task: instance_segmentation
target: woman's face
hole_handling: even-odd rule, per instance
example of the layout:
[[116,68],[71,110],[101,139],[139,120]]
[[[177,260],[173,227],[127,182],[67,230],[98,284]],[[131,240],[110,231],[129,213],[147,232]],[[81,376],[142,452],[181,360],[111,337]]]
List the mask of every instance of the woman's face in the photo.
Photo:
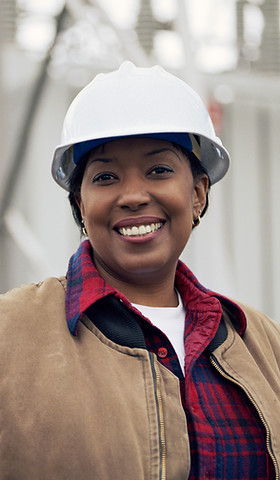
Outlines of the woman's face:
[[95,264],[101,275],[112,285],[118,281],[126,283],[147,284],[160,281],[167,276],[174,275],[178,259],[187,242],[191,232],[193,218],[197,218],[199,211],[203,209],[206,200],[207,180],[206,175],[194,182],[188,159],[183,153],[167,141],[150,138],[125,138],[109,142],[92,151],[85,170],[81,187],[81,194],[77,199],[94,253]]

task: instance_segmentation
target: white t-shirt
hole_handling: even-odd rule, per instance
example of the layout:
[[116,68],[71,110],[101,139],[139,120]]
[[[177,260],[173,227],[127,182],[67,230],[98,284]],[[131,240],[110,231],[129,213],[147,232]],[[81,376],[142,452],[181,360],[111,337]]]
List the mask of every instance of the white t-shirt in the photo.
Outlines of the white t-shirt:
[[178,357],[183,374],[184,372],[184,360],[185,356],[184,343],[185,311],[182,301],[181,296],[178,294],[179,303],[177,307],[152,307],[135,304],[131,304],[140,311],[144,316],[150,320],[152,324],[161,330],[167,337],[171,343]]

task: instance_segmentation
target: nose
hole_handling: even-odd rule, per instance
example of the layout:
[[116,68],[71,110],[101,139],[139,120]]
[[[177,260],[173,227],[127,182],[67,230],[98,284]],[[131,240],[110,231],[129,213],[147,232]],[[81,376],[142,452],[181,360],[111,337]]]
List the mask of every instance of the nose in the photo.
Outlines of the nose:
[[142,207],[147,205],[150,203],[151,199],[150,193],[147,191],[146,187],[145,182],[140,179],[132,178],[130,177],[124,182],[120,186],[120,192],[117,201],[117,205],[121,208],[127,208],[133,211],[135,211]]

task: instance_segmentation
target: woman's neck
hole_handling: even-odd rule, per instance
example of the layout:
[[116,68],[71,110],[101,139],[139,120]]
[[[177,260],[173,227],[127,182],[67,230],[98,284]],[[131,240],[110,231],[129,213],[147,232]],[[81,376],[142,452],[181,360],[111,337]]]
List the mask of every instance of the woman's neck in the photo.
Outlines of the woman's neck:
[[104,264],[95,257],[94,262],[99,273],[105,281],[125,295],[129,300],[132,303],[154,307],[176,307],[178,304],[178,297],[174,287],[176,270],[176,265],[174,264],[172,268],[164,269],[160,271],[148,272],[123,272],[122,276],[113,274],[114,272],[108,270]]
[[172,283],[172,287],[167,289],[165,288],[161,288],[157,284],[154,288],[150,286],[148,291],[137,288],[137,290],[131,289],[125,289],[128,291],[121,290],[131,302],[139,305],[143,305],[153,307],[174,307],[178,306],[178,296],[174,287]]
[[139,282],[133,281],[127,282],[116,278],[109,275],[105,272],[100,272],[105,281],[125,295],[129,300],[132,303],[154,307],[176,307],[178,304],[178,297],[174,285],[175,273],[166,279],[158,279],[153,282],[149,278],[149,282]]

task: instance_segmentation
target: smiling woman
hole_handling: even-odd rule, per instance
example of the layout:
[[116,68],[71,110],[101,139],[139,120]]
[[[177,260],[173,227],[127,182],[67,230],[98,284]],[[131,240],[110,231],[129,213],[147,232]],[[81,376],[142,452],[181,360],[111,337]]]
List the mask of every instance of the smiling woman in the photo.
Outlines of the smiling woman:
[[200,98],[187,84],[158,67],[140,68],[126,61],[116,72],[98,75],[74,100],[65,118],[61,142],[54,154],[52,171],[55,181],[67,191],[75,220],[86,237],[70,260],[66,276],[19,288],[0,297],[1,405],[0,479],[57,480],[127,479],[142,480],[234,480],[279,478],[280,384],[279,342],[280,336],[279,325],[250,307],[232,301],[203,287],[179,258],[192,232],[207,209],[209,188],[225,175],[229,164],[229,155],[214,131],[210,118]]

